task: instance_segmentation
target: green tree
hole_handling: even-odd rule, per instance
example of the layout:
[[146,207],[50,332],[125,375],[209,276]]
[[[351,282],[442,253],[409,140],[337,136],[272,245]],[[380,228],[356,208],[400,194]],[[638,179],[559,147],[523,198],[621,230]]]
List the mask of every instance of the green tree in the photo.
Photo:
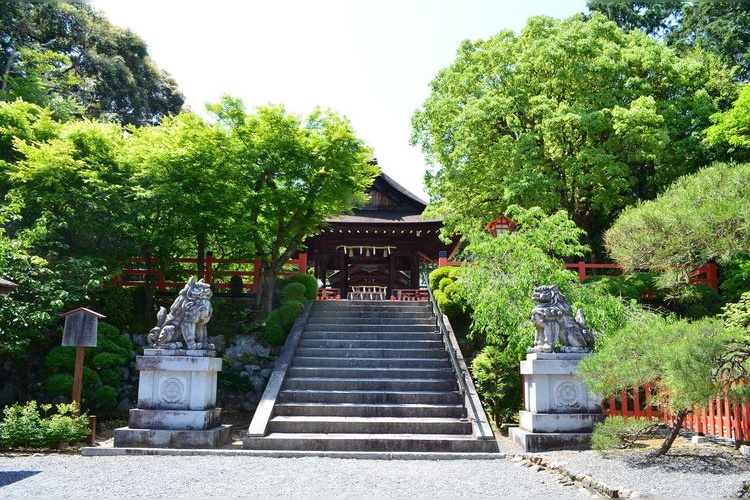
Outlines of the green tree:
[[746,85],[742,89],[737,99],[733,104],[731,108],[711,116],[712,125],[706,129],[704,142],[720,150],[736,161],[750,161],[750,86]]
[[15,200],[21,208],[21,220],[9,226],[11,237],[16,230],[43,220],[46,232],[45,238],[37,241],[36,251],[47,255],[90,256],[105,258],[110,261],[134,253],[128,235],[131,231],[132,171],[126,168],[118,161],[117,156],[122,140],[122,131],[118,125],[85,121],[74,121],[50,126],[45,123],[46,114],[42,112],[35,123],[41,122],[45,134],[31,132],[26,140],[18,136],[13,139],[13,150],[19,159],[3,164],[9,186],[5,200]]
[[732,396],[744,397],[732,387],[726,387],[719,372],[729,342],[742,332],[725,329],[721,321],[714,319],[705,319],[692,323],[681,321],[671,321],[650,313],[644,313],[640,321],[634,321],[627,327],[605,338],[594,356],[581,361],[578,371],[592,390],[600,394],[613,394],[649,383],[654,383],[656,388],[655,396],[660,404],[675,414],[675,423],[671,431],[654,455],[659,456],[667,453],[682,427],[685,418],[695,407],[704,405],[717,394],[729,390]]
[[599,251],[600,239],[612,216],[638,199],[650,199],[679,176],[696,170],[711,158],[699,135],[718,106],[734,89],[727,74],[711,72],[712,65],[699,55],[679,57],[661,43],[635,31],[626,33],[596,12],[587,21],[580,15],[561,21],[540,17],[532,18],[518,37],[507,30],[487,40],[462,43],[454,64],[440,71],[431,84],[431,95],[413,118],[413,143],[420,143],[433,168],[425,178],[432,201],[428,213],[444,218],[447,232],[466,232],[465,227],[479,227],[513,204],[541,207],[549,211],[564,209],[587,234],[595,252]]
[[178,113],[184,101],[173,79],[158,68],[149,56],[145,42],[130,31],[113,26],[103,15],[85,3],[41,2],[11,2],[3,5],[0,18],[0,99],[14,100],[19,97],[43,106],[50,106],[61,118],[69,117],[82,108],[89,117],[115,120],[124,124],[156,124],[165,116]]
[[243,102],[226,96],[218,105],[210,106],[226,136],[222,148],[223,158],[237,166],[238,174],[234,181],[245,188],[240,208],[241,216],[236,227],[236,234],[246,250],[261,258],[260,279],[257,302],[261,317],[271,311],[276,278],[287,260],[298,252],[303,241],[324,226],[326,218],[346,212],[365,199],[367,189],[379,171],[372,161],[372,153],[355,134],[347,120],[330,111],[316,110],[304,120],[288,113],[280,106],[261,107],[253,114],[246,113]]
[[717,164],[680,179],[655,200],[644,202],[623,211],[605,235],[606,248],[617,263],[627,270],[646,268],[662,273],[660,283],[665,287],[688,282],[688,275],[695,267],[711,261],[726,262],[737,254],[750,252],[750,190],[746,181],[750,176],[750,164]]
[[587,325],[597,336],[608,335],[622,327],[629,319],[631,312],[625,304],[610,295],[598,284],[582,285],[574,273],[566,269],[559,256],[582,256],[587,249],[578,243],[581,232],[562,210],[548,217],[541,209],[523,209],[515,206],[509,208],[507,214],[520,224],[513,233],[496,237],[478,232],[468,235],[468,245],[464,253],[471,258],[472,264],[460,267],[456,283],[457,293],[472,310],[472,323],[470,336],[483,338],[487,345],[472,364],[472,372],[490,413],[497,420],[517,411],[518,396],[521,392],[521,378],[517,366],[532,345],[535,331],[529,316],[534,304],[531,298],[534,288],[539,285],[556,284],[574,308],[583,308]]
[[681,54],[685,54],[697,49],[711,52],[717,55],[725,66],[734,68],[737,79],[747,82],[750,77],[750,54],[748,50],[750,43],[750,6],[747,2],[716,1],[712,2],[593,2],[588,4],[589,10],[600,12],[617,23],[621,27],[627,30],[638,29],[649,35],[662,39]]

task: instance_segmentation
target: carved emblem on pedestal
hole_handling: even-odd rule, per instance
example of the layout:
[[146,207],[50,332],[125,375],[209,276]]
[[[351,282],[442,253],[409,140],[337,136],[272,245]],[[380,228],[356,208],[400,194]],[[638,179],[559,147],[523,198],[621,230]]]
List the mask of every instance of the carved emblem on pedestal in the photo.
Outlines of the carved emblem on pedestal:
[[568,381],[558,383],[555,389],[555,401],[557,407],[574,408],[580,406],[580,394],[579,387],[575,383]]
[[163,402],[171,404],[179,403],[183,400],[185,392],[185,385],[181,379],[174,377],[163,379],[161,386],[160,397]]

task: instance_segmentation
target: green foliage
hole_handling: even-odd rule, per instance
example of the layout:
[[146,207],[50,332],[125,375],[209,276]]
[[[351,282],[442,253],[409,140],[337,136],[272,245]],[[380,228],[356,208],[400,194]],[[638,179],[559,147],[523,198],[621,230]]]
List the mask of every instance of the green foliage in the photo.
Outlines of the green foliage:
[[439,289],[439,284],[443,278],[449,278],[455,281],[457,278],[459,271],[459,267],[449,266],[445,266],[447,267],[438,268],[434,270],[429,274],[428,279],[428,284],[430,288],[434,291]]
[[496,346],[486,346],[473,360],[471,366],[471,372],[482,402],[495,425],[515,421],[521,404],[521,377],[518,368],[518,361],[511,351],[501,349]]
[[57,116],[67,118],[84,112],[89,118],[112,119],[124,124],[156,124],[165,115],[178,113],[184,100],[172,78],[158,68],[149,56],[145,42],[130,31],[113,26],[103,15],[85,3],[18,3],[6,4],[0,13],[0,67],[4,68],[1,84],[0,98],[10,100],[20,98],[54,109]]
[[605,234],[605,242],[610,255],[625,269],[646,268],[661,273],[659,284],[665,288],[688,282],[687,275],[697,266],[715,260],[721,263],[726,262],[736,255],[750,252],[750,231],[746,222],[750,219],[750,192],[746,181],[750,176],[750,164],[715,164],[694,174],[680,178],[655,200],[641,203],[622,212],[613,225]]
[[621,416],[613,416],[595,424],[591,444],[593,449],[603,453],[614,450],[632,447],[638,440],[642,440],[651,435],[659,426],[659,422],[653,422],[644,418],[625,418]]
[[97,311],[106,316],[108,322],[120,329],[133,331],[131,328],[136,311],[134,297],[134,288],[110,284],[102,290],[98,297],[99,308]]
[[269,344],[273,346],[282,346],[286,340],[287,334],[288,333],[282,324],[280,316],[276,310],[271,313],[267,316],[264,328],[264,337]]
[[304,285],[305,289],[304,298],[308,300],[315,300],[317,296],[318,290],[318,282],[316,278],[311,274],[303,273],[299,273],[287,278],[286,282],[289,284],[294,283],[300,283]]
[[51,414],[52,405],[39,405],[33,400],[22,405],[16,404],[3,408],[3,419],[0,423],[0,448],[4,449],[13,448],[43,448],[56,446],[59,442],[78,442],[89,435],[88,417],[86,414],[76,415],[77,409],[74,405],[58,404],[55,408],[56,412]]
[[709,125],[709,117],[733,90],[731,75],[715,71],[701,52],[678,56],[661,43],[638,32],[625,32],[596,12],[586,19],[581,15],[558,21],[547,17],[532,17],[519,36],[507,30],[485,40],[462,42],[453,65],[440,71],[431,84],[431,95],[413,117],[413,143],[419,143],[434,169],[425,178],[431,201],[428,214],[444,218],[447,234],[466,234],[502,214],[509,205],[539,206],[550,212],[564,208],[581,228],[585,229],[595,251],[612,215],[639,199],[650,199],[680,176],[707,164],[710,151],[697,138],[697,132]]
[[562,261],[550,255],[579,255],[583,250],[578,242],[580,232],[564,213],[545,218],[540,211],[512,208],[513,219],[521,222],[514,233],[493,237],[485,232],[469,234],[465,253],[472,258],[471,264],[460,267],[457,280],[446,288],[456,287],[454,292],[472,311],[472,337],[483,337],[488,346],[472,365],[480,396],[496,419],[507,418],[519,409],[517,397],[521,392],[518,364],[525,356],[534,339],[534,327],[528,317],[534,305],[531,297],[534,287],[543,284],[557,284],[574,309],[581,308],[586,316],[587,325],[598,338],[620,328],[628,321],[632,313],[622,301],[610,295],[598,284],[581,285],[575,274],[565,269]]
[[722,280],[720,284],[720,289],[724,298],[728,302],[738,301],[745,292],[750,291],[750,255],[746,253],[742,253],[735,256],[721,268],[721,274]]
[[643,313],[637,320],[630,323],[624,328],[605,337],[595,355],[582,361],[579,365],[579,373],[593,391],[602,394],[612,394],[648,383],[656,383],[656,392],[662,404],[672,411],[689,410],[723,391],[722,381],[715,376],[719,359],[726,349],[726,343],[738,332],[725,329],[722,323],[715,319],[705,319],[693,322],[681,320],[668,320],[651,313]]
[[306,293],[306,289],[305,285],[299,282],[290,282],[282,289],[281,293],[284,301],[292,299],[293,300],[304,300]]
[[72,393],[73,382],[72,367],[69,373],[56,373],[47,378],[46,383],[46,393],[51,396],[61,396],[70,397]]
[[736,303],[726,304],[720,317],[728,328],[742,329],[745,330],[747,336],[750,338],[750,292],[745,292]]
[[284,302],[278,310],[280,315],[282,326],[288,331],[290,330],[296,319],[302,312],[304,310],[305,304],[297,300],[292,299]]
[[[97,347],[87,347],[83,373],[82,405],[102,417],[111,417],[116,415],[118,399],[128,393],[130,389],[126,384],[130,363],[133,358],[134,345],[128,336],[124,335],[114,326],[104,321],[99,321],[97,333]],[[55,347],[49,351],[45,359],[45,366],[47,374],[45,384],[47,396],[64,396],[69,397],[72,391],[72,375],[75,358],[75,347]]]

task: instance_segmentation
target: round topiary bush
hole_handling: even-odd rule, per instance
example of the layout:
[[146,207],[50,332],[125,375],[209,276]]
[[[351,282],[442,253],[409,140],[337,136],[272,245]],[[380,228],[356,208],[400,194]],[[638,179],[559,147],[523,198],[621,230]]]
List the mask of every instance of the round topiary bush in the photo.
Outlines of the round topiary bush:
[[288,281],[290,283],[301,283],[305,288],[305,292],[304,297],[308,300],[314,300],[317,296],[319,286],[317,278],[310,274],[296,274],[289,278]]
[[279,346],[283,345],[286,339],[287,333],[281,322],[280,315],[273,315],[278,311],[273,311],[267,318],[264,329],[264,337],[269,344],[273,346]]
[[284,302],[278,310],[280,317],[282,326],[288,331],[291,329],[296,319],[302,312],[304,310],[305,304],[297,300],[292,299]]
[[281,293],[284,301],[291,299],[305,299],[305,294],[306,290],[304,284],[296,282],[292,282],[287,284],[282,290]]
[[71,374],[58,373],[49,377],[46,382],[46,390],[49,395],[54,396],[69,396],[72,394],[73,380],[73,375]]

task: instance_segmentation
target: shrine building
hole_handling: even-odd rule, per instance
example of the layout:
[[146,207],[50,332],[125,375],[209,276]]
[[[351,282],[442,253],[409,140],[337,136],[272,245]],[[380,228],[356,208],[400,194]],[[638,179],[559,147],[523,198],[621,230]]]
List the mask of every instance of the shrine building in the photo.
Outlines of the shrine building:
[[443,223],[438,219],[424,218],[422,214],[427,204],[382,172],[370,187],[369,200],[365,205],[355,209],[351,215],[344,215],[326,220],[328,224],[320,233],[306,241],[308,260],[314,267],[316,276],[330,289],[342,298],[374,298],[352,295],[364,290],[374,290],[380,293],[380,299],[413,297],[415,291],[420,288],[420,267],[426,263],[437,263],[441,255],[450,257],[456,252],[459,243],[458,239],[447,245],[438,238]]

